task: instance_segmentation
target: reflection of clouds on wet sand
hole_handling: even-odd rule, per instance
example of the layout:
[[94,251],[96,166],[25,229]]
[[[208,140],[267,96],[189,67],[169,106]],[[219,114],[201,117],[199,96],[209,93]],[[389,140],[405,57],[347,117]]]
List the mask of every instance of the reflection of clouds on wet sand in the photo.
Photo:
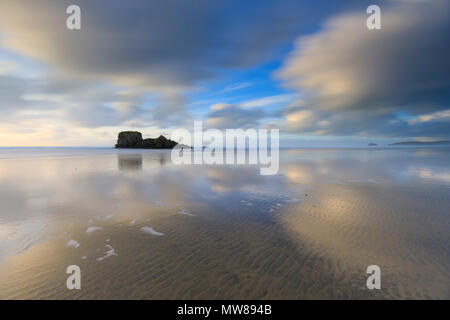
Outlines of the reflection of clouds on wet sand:
[[417,168],[418,167],[413,167],[408,170],[410,171],[411,175],[415,175],[425,180],[433,180],[437,182],[448,184],[450,184],[450,170],[444,168],[440,169],[435,169],[427,167]]
[[[325,183],[341,185],[348,185],[354,183],[382,183],[386,184],[424,181],[433,179],[437,182],[448,182],[450,173],[448,163],[445,159],[445,154],[449,153],[447,149],[441,150],[404,149],[400,150],[345,150],[334,149],[319,150],[290,150],[284,160],[282,172],[291,182],[310,186],[316,183]],[[428,166],[423,166],[425,160]]]
[[[313,195],[303,201],[297,208],[293,208],[280,216],[280,220],[293,239],[302,245],[307,244],[308,250],[331,261],[334,270],[339,270],[343,278],[351,270],[363,270],[367,266],[375,263],[381,267],[385,275],[391,278],[393,282],[384,284],[385,295],[393,297],[399,294],[409,298],[445,296],[449,274],[447,270],[448,258],[442,259],[448,240],[448,219],[444,213],[449,204],[442,191],[433,193],[393,186],[382,186],[358,182],[355,186],[322,185],[315,189]],[[415,286],[408,286],[413,281]],[[435,224],[435,220],[442,223]]]
[[[123,283],[136,283],[129,287],[133,297],[166,298],[241,298],[370,297],[354,283],[365,277],[364,269],[369,264],[380,264],[382,271],[397,283],[397,290],[387,283],[378,297],[444,297],[443,285],[448,274],[448,258],[445,238],[448,233],[449,188],[441,188],[449,183],[448,152],[405,150],[288,150],[281,153],[280,175],[261,176],[256,166],[175,166],[170,163],[170,152],[130,151],[100,155],[88,153],[84,156],[40,159],[0,160],[0,267],[7,275],[0,283],[15,283],[25,276],[25,266],[43,274],[41,279],[30,278],[29,284],[39,298],[39,289],[54,281],[52,272],[70,261],[86,263],[92,276],[92,289],[79,293],[80,297],[92,297],[102,293],[107,297],[123,297]],[[68,297],[63,288],[54,287],[41,295]],[[24,284],[10,291],[11,296],[24,297],[28,289]],[[45,261],[48,270],[40,269],[39,262],[51,255],[59,256]],[[409,285],[413,277],[422,294]],[[112,289],[107,294],[95,281]]]

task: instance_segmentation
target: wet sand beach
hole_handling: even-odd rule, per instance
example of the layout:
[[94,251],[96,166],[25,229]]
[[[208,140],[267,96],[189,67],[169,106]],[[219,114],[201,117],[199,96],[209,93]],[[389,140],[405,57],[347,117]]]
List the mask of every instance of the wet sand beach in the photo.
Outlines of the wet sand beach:
[[[450,169],[449,148],[304,149],[282,150],[280,154],[280,173],[273,176],[260,176],[259,166],[172,165],[169,151],[144,150],[78,149],[63,150],[56,148],[42,149],[0,149],[0,299],[450,299]],[[66,268],[70,265],[79,265],[82,274],[81,290],[68,290]],[[377,264],[381,269],[381,290],[368,290],[366,267]]]

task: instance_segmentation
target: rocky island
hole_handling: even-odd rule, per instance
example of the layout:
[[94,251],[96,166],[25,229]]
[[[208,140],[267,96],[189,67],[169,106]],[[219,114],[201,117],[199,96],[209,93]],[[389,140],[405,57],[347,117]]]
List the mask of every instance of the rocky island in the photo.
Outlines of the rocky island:
[[119,133],[117,143],[114,148],[128,148],[151,149],[173,149],[178,143],[169,139],[168,139],[161,135],[155,139],[149,138],[144,140],[141,133],[136,131],[125,131]]

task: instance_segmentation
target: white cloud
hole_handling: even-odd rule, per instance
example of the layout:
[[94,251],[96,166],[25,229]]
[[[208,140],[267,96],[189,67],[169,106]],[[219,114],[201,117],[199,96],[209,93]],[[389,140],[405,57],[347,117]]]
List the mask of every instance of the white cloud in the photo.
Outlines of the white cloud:
[[427,122],[436,121],[446,121],[450,122],[450,109],[446,110],[432,113],[426,114],[421,115],[408,120],[407,119],[408,124],[413,125]]
[[250,100],[239,103],[240,106],[245,108],[262,107],[272,106],[276,105],[280,105],[285,106],[293,100],[294,96],[295,95],[289,94],[281,94],[283,95],[279,95],[271,96],[255,99]]
[[238,83],[226,86],[222,91],[223,92],[228,92],[237,90],[241,89],[246,88],[253,85],[253,83],[249,82],[241,82],[243,83]]

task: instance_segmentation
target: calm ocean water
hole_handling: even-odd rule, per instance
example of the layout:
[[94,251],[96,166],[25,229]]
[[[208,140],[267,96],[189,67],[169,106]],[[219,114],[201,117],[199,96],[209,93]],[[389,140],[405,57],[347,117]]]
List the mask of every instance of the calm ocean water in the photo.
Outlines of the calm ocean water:
[[[427,298],[450,299],[450,148],[392,148],[288,149],[280,151],[280,173],[273,176],[261,176],[258,166],[172,165],[169,151],[145,150],[117,150],[109,148],[0,148],[0,299],[34,298],[39,299],[137,298],[150,299],[292,299],[331,298],[340,299]],[[70,265],[79,265],[82,275],[82,290],[68,290],[66,268]],[[381,269],[381,290],[368,290],[366,267],[377,264]]]

